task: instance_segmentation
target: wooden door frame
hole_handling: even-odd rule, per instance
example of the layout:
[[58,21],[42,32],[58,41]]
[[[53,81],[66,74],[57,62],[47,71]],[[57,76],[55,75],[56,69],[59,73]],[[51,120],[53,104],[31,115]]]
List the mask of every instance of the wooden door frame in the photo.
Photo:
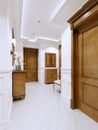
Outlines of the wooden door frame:
[[[23,47],[23,60],[24,58],[24,53],[25,49],[30,49],[34,51],[35,52],[37,52],[37,69],[38,67],[38,50],[39,49],[35,48]],[[36,78],[38,82],[38,68],[37,70],[37,77]]]
[[62,45],[60,44],[58,48],[59,52],[59,78],[61,81],[61,49]]
[[71,40],[72,38],[71,45],[71,73],[72,71],[71,76],[71,100],[70,104],[72,109],[78,108],[78,84],[77,86],[78,82],[78,34],[79,34],[88,30],[96,26],[98,26],[98,12],[97,8],[98,0],[89,0],[79,11],[74,14],[76,15],[74,15],[66,22],[70,23],[71,31]]

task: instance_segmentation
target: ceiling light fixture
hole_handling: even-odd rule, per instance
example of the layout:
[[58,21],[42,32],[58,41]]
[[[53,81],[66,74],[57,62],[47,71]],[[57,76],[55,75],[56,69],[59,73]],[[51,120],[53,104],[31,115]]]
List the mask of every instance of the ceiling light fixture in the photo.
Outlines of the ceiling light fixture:
[[38,39],[42,39],[51,41],[58,42],[61,40],[59,39],[55,39],[44,37],[37,37]]
[[42,22],[40,21],[39,19],[38,23]]
[[35,33],[32,33],[32,35],[35,35]]
[[37,38],[33,40],[32,39],[28,39],[29,42],[36,42],[37,40]]
[[30,42],[35,42],[39,39],[40,39],[51,41],[58,42],[61,40],[59,39],[55,39],[47,37],[37,37],[34,39],[30,39],[24,36],[21,37],[21,38],[29,41]]
[[21,36],[22,39],[26,39],[27,41],[28,37],[22,36]]
[[[34,40],[27,38],[29,37],[21,36],[21,38],[26,40],[30,42],[36,42],[37,40],[37,38],[34,39]],[[33,35],[34,35],[34,34],[33,33]]]

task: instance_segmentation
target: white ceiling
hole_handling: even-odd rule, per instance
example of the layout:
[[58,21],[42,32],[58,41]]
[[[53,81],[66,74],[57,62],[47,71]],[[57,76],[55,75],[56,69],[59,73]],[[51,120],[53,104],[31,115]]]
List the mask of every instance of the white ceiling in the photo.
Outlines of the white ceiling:
[[15,30],[15,36],[17,40],[21,40],[19,39],[26,40],[31,40],[35,42],[36,40],[36,42],[41,40],[44,39],[48,40],[49,39],[52,41],[58,41],[61,37],[61,35],[65,29],[68,24],[66,21],[66,20],[74,14],[87,0],[14,0],[15,16],[14,26]]

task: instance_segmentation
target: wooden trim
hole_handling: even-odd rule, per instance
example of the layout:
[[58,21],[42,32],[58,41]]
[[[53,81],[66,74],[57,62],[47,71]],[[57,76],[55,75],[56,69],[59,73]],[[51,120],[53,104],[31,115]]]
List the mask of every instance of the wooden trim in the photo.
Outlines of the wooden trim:
[[61,62],[61,57],[62,59],[61,54],[61,48],[62,46],[60,44],[58,50],[59,48],[59,79],[61,79],[61,65],[62,67]]
[[76,12],[71,18],[66,21],[71,24],[72,23],[82,16],[84,14],[89,10],[94,7],[94,6],[98,4],[98,0],[88,0],[87,4],[86,2],[85,5],[82,6],[81,9]]
[[23,47],[24,52],[27,51],[28,51],[31,52],[29,51],[34,52],[38,52],[38,49],[34,48],[31,48]]
[[74,22],[74,26],[75,28],[78,24],[78,27],[80,22],[81,24],[83,20],[84,22],[86,18],[91,17],[92,14],[93,16],[95,12],[96,13],[98,10],[98,5],[94,5],[96,6],[91,9],[91,10],[84,14],[79,18],[75,21]]
[[61,68],[61,45],[59,45],[59,68]]
[[76,88],[77,82],[77,78],[76,80],[77,73],[77,69],[76,69],[78,66],[77,59],[76,61],[77,55],[77,51],[76,47],[77,49],[77,44],[78,30],[75,29],[71,31],[72,38],[72,42],[70,43],[72,43],[71,48],[71,69],[72,67],[71,72],[72,70],[71,77],[71,107],[72,109],[77,108],[77,103],[76,105],[77,97],[77,89],[76,91],[77,86]]

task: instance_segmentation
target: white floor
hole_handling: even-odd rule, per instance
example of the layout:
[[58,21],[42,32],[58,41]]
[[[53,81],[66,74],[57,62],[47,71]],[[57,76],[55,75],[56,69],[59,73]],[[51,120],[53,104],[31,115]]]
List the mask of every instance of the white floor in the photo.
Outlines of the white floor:
[[13,104],[11,119],[8,130],[98,130],[98,123],[97,123],[83,113],[78,110],[73,110],[67,107],[67,106],[63,100],[62,102],[61,96],[59,93],[55,92],[52,91],[52,85],[46,85],[35,83],[27,83],[26,86],[26,96],[24,100],[14,101]]

